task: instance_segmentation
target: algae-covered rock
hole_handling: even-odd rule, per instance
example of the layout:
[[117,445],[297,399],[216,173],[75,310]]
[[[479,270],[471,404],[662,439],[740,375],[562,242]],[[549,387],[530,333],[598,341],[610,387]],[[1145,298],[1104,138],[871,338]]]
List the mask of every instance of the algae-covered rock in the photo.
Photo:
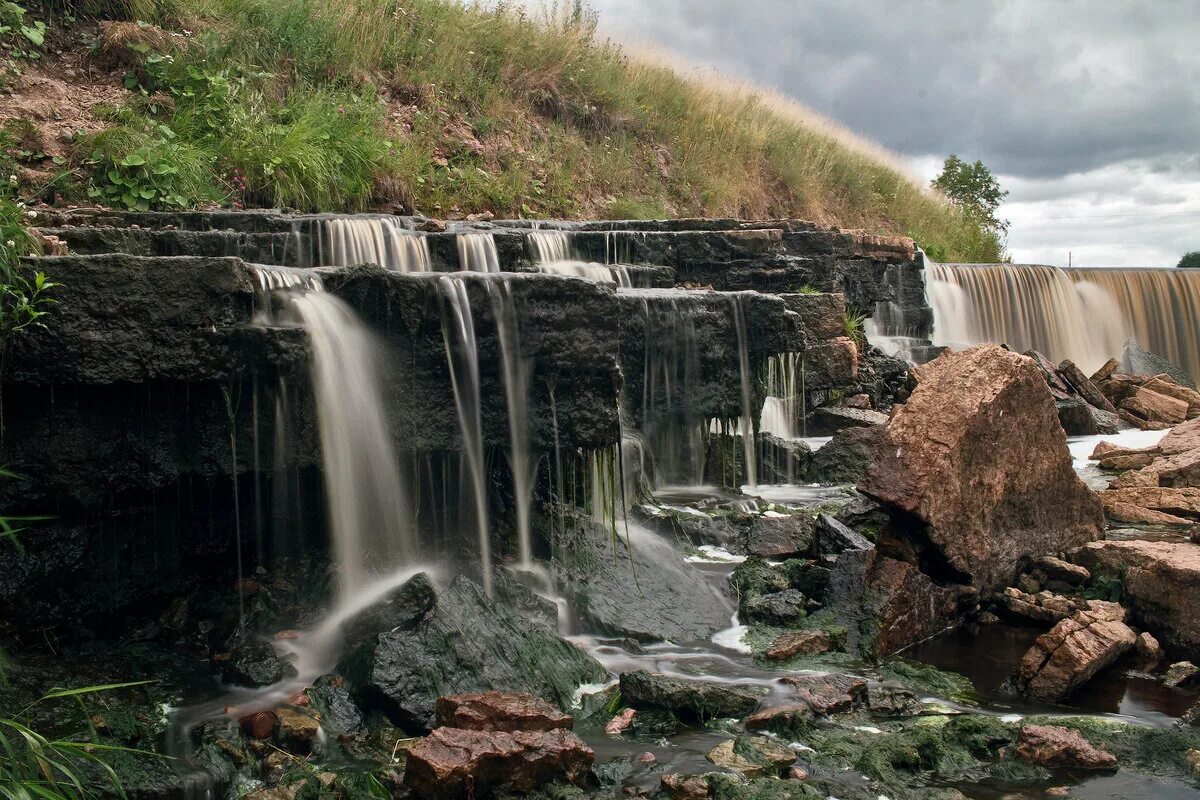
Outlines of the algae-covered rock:
[[347,672],[360,674],[366,696],[407,728],[429,729],[435,721],[436,698],[448,694],[490,690],[527,691],[566,708],[578,686],[604,679],[608,671],[583,651],[564,641],[547,628],[519,617],[502,605],[487,600],[478,584],[460,576],[440,595],[432,611],[413,630],[399,630],[379,635],[370,653],[360,653]]

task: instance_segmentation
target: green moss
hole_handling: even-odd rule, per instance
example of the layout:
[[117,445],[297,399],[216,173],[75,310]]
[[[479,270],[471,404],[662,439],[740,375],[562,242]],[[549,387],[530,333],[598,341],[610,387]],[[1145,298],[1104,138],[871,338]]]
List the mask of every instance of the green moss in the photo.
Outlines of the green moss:
[[917,662],[898,659],[889,662],[881,667],[881,674],[885,679],[898,682],[915,691],[939,696],[960,703],[971,704],[979,702],[974,686],[968,678],[956,673],[940,670],[933,666]]

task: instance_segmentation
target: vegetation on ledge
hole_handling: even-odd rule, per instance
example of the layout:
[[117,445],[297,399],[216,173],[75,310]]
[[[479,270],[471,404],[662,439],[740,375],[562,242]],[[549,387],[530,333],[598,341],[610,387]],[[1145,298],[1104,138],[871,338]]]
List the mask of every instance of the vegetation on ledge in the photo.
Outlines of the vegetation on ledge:
[[[87,0],[66,5],[57,0],[23,20],[44,19],[49,26],[38,46],[13,28],[14,75],[25,69],[77,84],[85,74],[103,103],[86,104],[70,153],[53,158],[57,169],[42,197],[81,202],[86,187],[93,202],[141,209],[201,205],[282,206],[324,211],[403,210],[448,217],[487,212],[503,217],[649,218],[675,216],[797,217],[850,228],[910,234],[939,258],[990,262],[1001,257],[1001,242],[974,215],[924,190],[881,152],[787,101],[635,58],[595,35],[596,17],[578,3],[536,18],[506,2],[490,10],[443,0],[351,0],[331,6],[306,0]],[[37,139],[9,126],[8,155],[48,159],[48,149],[16,139]],[[82,69],[54,70],[54,60],[82,50]]]

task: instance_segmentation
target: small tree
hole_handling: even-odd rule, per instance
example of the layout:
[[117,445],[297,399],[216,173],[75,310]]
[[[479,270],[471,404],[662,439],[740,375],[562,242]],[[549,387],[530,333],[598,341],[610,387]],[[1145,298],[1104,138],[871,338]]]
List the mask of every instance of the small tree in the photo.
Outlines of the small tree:
[[1183,256],[1178,264],[1178,268],[1200,268],[1200,251],[1191,251]]
[[1008,221],[997,218],[996,211],[1008,192],[1001,189],[999,181],[979,159],[971,165],[952,153],[945,161],[942,173],[931,183],[932,187],[942,193],[954,204],[969,210],[985,228],[997,233],[1005,233],[1008,228]]

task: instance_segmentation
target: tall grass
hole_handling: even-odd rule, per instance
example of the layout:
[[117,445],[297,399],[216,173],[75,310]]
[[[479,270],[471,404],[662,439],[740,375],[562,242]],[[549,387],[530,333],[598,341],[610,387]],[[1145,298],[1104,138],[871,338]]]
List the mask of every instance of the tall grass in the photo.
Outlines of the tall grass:
[[490,210],[501,216],[607,216],[625,209],[682,216],[799,217],[842,226],[909,234],[947,259],[996,260],[1001,244],[974,221],[922,187],[881,150],[783,98],[706,75],[689,74],[660,61],[636,56],[595,36],[595,18],[574,3],[541,17],[504,2],[488,7],[437,0],[196,0],[158,6],[153,16],[161,25],[198,31],[198,43],[176,54],[179,60],[268,72],[274,77],[260,81],[263,101],[273,106],[339,92],[357,97],[356,106],[376,108],[393,146],[386,154],[365,140],[385,136],[369,132],[346,163],[355,163],[353,188],[336,181],[330,191],[319,191],[320,181],[297,182],[296,173],[329,174],[305,130],[327,126],[327,114],[300,111],[289,124],[277,110],[259,114],[278,125],[270,136],[257,126],[238,128],[248,141],[224,140],[217,160],[263,163],[272,149],[295,156],[265,178],[259,198],[334,209],[363,205],[367,170],[396,199],[427,213]]

